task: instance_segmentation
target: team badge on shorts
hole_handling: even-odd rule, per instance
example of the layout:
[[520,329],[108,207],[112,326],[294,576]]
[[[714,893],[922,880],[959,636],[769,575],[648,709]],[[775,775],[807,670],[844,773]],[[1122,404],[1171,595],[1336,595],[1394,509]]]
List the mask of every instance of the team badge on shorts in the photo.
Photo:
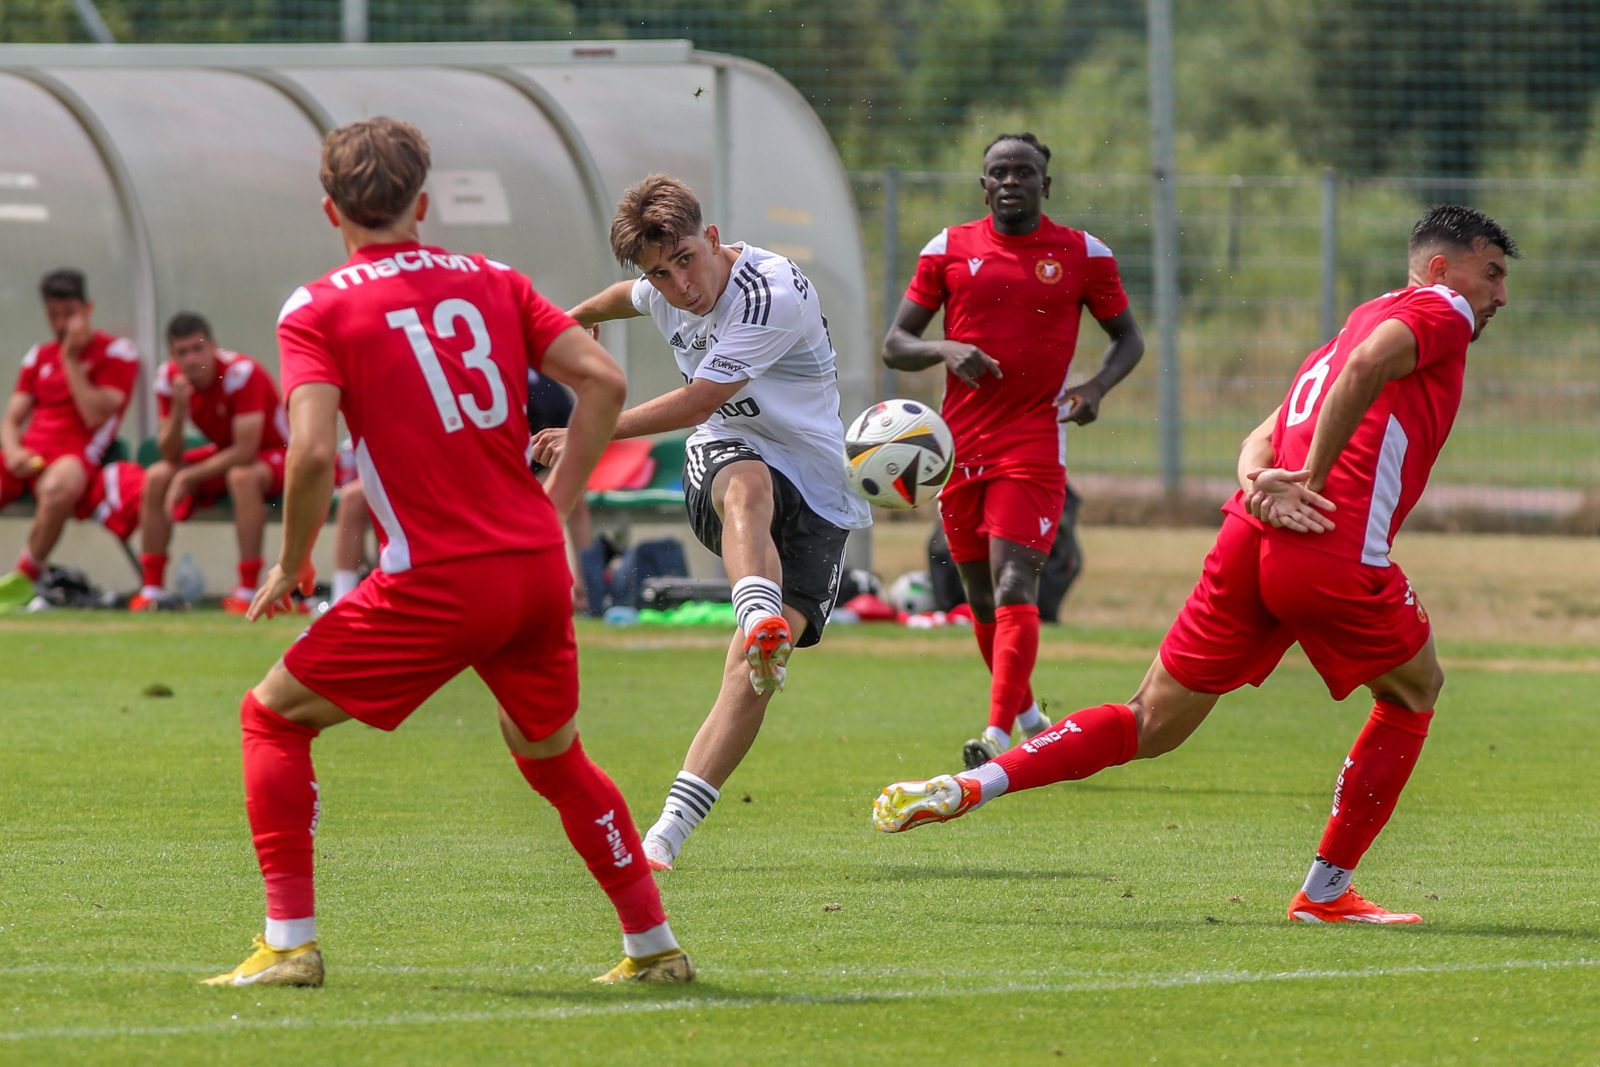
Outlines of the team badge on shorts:
[[1056,284],[1061,280],[1063,273],[1061,263],[1051,258],[1046,258],[1036,263],[1036,277],[1045,284]]

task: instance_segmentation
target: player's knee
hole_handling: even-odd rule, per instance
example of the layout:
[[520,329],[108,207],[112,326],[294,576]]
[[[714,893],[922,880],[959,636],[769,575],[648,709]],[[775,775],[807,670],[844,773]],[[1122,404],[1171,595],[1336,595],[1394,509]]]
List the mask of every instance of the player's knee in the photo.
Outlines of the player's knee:
[[719,495],[726,509],[771,508],[773,486],[769,470],[764,463],[739,463],[728,470],[728,475]]
[[38,480],[34,489],[40,507],[46,509],[70,508],[77,500],[86,485],[86,475],[82,466],[75,461],[57,461]]
[[225,472],[225,482],[230,495],[236,498],[240,496],[258,496],[261,492],[262,477],[255,464],[231,467]]
[[[165,460],[159,460],[145,470],[145,481],[146,493],[150,495],[164,495],[165,490],[170,483],[177,470],[175,465]],[[152,490],[159,491],[152,494]]]

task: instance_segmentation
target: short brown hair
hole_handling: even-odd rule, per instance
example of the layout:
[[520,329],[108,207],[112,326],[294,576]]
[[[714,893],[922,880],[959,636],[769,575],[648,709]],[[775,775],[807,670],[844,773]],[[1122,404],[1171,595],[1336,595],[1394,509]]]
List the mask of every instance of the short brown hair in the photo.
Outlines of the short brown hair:
[[620,265],[636,265],[648,245],[674,245],[684,238],[698,235],[702,229],[702,211],[699,201],[687,185],[667,175],[657,173],[650,175],[627,190],[619,204],[611,226],[610,237],[612,250]]
[[39,284],[40,295],[43,300],[87,300],[86,281],[83,272],[74,268],[64,267],[52,270],[42,277]]
[[370,229],[380,229],[394,222],[416,198],[422,188],[432,161],[429,146],[417,127],[385,116],[353,122],[330,131],[322,144],[320,182],[341,213],[354,224]]

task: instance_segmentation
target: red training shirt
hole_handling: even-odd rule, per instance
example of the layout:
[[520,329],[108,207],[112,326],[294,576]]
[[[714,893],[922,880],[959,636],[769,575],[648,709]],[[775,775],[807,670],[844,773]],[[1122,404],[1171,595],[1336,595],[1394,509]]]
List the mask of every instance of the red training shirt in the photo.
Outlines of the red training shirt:
[[[281,449],[287,447],[288,425],[277,387],[267,369],[248,355],[224,349],[217,349],[218,373],[212,385],[205,392],[192,391],[186,415],[202,435],[221,450],[233,444],[233,421],[239,416],[263,412],[265,416],[260,449]],[[158,371],[154,387],[162,420],[170,417],[172,410],[172,381],[183,372],[175,361],[167,361]]]
[[[1321,493],[1336,505],[1333,530],[1315,535],[1271,527],[1251,518],[1267,535],[1375,567],[1388,567],[1391,543],[1425,488],[1429,474],[1449,434],[1461,400],[1467,349],[1477,325],[1469,301],[1444,285],[1400,289],[1356,307],[1337,337],[1307,357],[1282,405],[1272,437],[1275,466],[1294,471],[1304,468],[1323,402],[1349,355],[1382,323],[1392,319],[1404,323],[1416,337],[1419,358],[1415,370],[1385,386],[1334,463]],[[1229,510],[1244,515],[1241,492],[1228,505]]]
[[1045,216],[1034,233],[1016,237],[997,233],[989,216],[941,231],[922,251],[905,297],[932,310],[945,307],[944,337],[978,347],[998,363],[1004,377],[984,376],[975,389],[948,372],[941,411],[956,440],[956,465],[975,477],[977,468],[1024,471],[1065,466],[1065,441],[1058,408],[1078,339],[1082,307],[1100,321],[1119,314],[1129,306],[1111,249],[1092,235],[1060,225]]
[[61,345],[58,340],[35,346],[23,358],[15,392],[30,394],[35,404],[22,436],[22,444],[49,462],[65,454],[80,454],[90,466],[97,466],[114,440],[139,374],[139,355],[132,342],[97,330],[79,358],[92,385],[120,390],[124,396],[123,406],[96,428],[90,428],[81,417],[61,365]]
[[380,566],[390,574],[445,559],[513,550],[537,550],[563,545],[563,533],[554,509],[528,467],[529,434],[524,403],[528,368],[537,370],[552,339],[577,324],[537,293],[525,276],[480,255],[462,255],[410,242],[358,248],[348,263],[292,294],[280,313],[278,331],[285,396],[305,383],[336,384],[369,508],[381,530]]

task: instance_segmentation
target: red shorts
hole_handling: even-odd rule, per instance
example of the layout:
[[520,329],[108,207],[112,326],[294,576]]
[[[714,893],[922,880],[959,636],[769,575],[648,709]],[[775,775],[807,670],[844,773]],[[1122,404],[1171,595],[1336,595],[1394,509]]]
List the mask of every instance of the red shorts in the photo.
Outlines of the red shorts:
[[[174,511],[174,519],[185,522],[196,511],[215,505],[228,494],[226,474],[202,481],[186,498],[180,500]],[[261,448],[258,453],[258,461],[265,463],[271,473],[271,480],[266,495],[268,499],[281,496],[284,488],[286,448]],[[191,466],[209,458],[219,451],[218,445],[208,444],[184,451],[182,458],[183,466]]]
[[1052,547],[1065,503],[1066,480],[1060,468],[1038,472],[1012,471],[964,477],[960,468],[939,496],[939,510],[953,561],[959,563],[989,558],[989,539],[999,538],[1047,553]]
[[47,451],[36,453],[44,462],[37,471],[27,477],[19,479],[12,474],[8,468],[0,463],[0,509],[17,500],[25,493],[30,492],[37,477],[49,464],[66,455],[74,455],[79,459],[92,479],[97,469],[96,465],[88,461],[81,450],[68,450],[60,451]]
[[395,575],[377,571],[313,623],[284,655],[284,665],[295,678],[362,723],[392,731],[441,686],[470,666],[476,671],[530,742],[548,737],[575,714],[578,701],[578,674],[572,615],[572,581],[563,546],[535,552],[511,552],[470,556],[428,564]]
[[89,487],[80,498],[75,510],[75,518],[98,522],[121,540],[127,540],[139,526],[146,471],[135,462],[115,461],[96,471],[91,467]]
[[1336,700],[1415,657],[1431,635],[1428,617],[1398,565],[1378,568],[1265,536],[1254,524],[1230,512],[1204,565],[1202,576],[1159,650],[1164,667],[1181,684],[1192,691],[1221,694],[1248,684],[1259,686],[1271,673],[1289,647],[1298,641]]

